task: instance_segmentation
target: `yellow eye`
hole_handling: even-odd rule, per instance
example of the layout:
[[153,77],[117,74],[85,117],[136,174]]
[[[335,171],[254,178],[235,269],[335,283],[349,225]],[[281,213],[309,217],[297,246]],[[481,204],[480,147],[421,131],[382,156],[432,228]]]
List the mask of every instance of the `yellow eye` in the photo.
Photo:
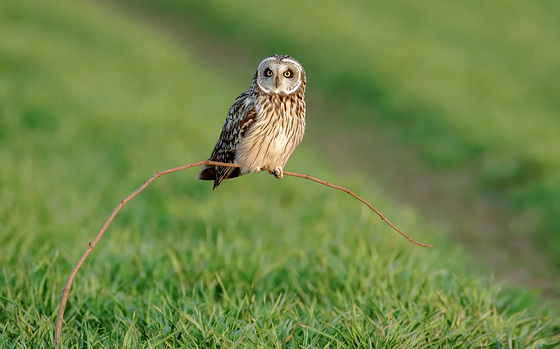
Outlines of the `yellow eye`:
[[283,74],[286,78],[290,78],[292,76],[292,72],[289,70],[285,71]]
[[264,72],[265,76],[270,77],[273,75],[272,69],[271,71],[268,67]]

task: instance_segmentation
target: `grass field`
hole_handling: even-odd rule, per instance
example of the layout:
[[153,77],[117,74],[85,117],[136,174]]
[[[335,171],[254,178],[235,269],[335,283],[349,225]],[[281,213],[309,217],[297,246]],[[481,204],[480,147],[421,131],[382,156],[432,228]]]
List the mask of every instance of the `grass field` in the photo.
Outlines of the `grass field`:
[[[215,193],[209,183],[194,181],[195,170],[162,177],[124,208],[76,277],[66,312],[63,341],[64,347],[168,348],[173,347],[410,347],[450,348],[473,347],[513,348],[554,347],[560,340],[556,309],[536,299],[536,294],[500,286],[471,262],[456,245],[423,220],[413,209],[398,206],[366,177],[359,174],[341,180],[319,152],[303,143],[289,162],[288,170],[305,172],[353,188],[416,239],[437,244],[435,249],[422,249],[407,242],[351,197],[300,179],[288,178],[279,181],[265,174],[255,174],[224,183]],[[107,7],[92,2],[78,3],[54,0],[47,6],[38,2],[2,2],[0,8],[0,347],[50,348],[60,294],[69,271],[115,205],[156,171],[208,157],[230,104],[247,82],[254,64],[240,67],[245,72],[226,73],[171,37]]]

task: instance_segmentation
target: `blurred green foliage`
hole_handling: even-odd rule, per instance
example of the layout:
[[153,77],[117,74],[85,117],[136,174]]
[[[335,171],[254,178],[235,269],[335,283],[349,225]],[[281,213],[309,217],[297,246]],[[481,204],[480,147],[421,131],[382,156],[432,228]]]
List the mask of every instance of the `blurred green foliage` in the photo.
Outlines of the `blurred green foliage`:
[[[391,205],[369,181],[356,179],[351,182],[390,217],[398,217],[399,226],[421,240],[437,242],[437,250],[418,249],[396,234],[350,197],[298,179],[275,180],[271,176],[254,174],[224,183],[214,194],[209,183],[194,181],[194,171],[164,176],[124,207],[76,278],[65,315],[64,347],[256,347],[401,346],[412,347],[551,347],[559,342],[558,326],[530,293],[499,288],[473,270],[457,248],[434,232],[411,210]],[[156,171],[205,158],[212,148],[229,105],[239,91],[236,82],[190,49],[104,4],[53,0],[47,3],[28,1],[0,2],[0,313],[0,347],[50,348],[61,289],[72,266],[116,203]],[[325,179],[337,180],[312,149],[300,147],[289,162],[292,168],[312,168]]]
[[[478,192],[505,197],[510,206],[534,218],[531,230],[516,232],[532,237],[553,256],[560,255],[560,101],[560,36],[560,3],[550,0],[537,2],[479,1],[457,4],[444,1],[416,2],[323,1],[319,7],[316,3],[296,1],[268,2],[257,5],[250,1],[228,1],[196,2],[176,0],[142,1],[158,12],[171,12],[197,27],[240,44],[263,57],[271,52],[290,53],[304,63],[309,75],[310,89],[343,106],[344,114],[321,111],[333,123],[346,129],[370,127],[384,130],[394,142],[386,147],[412,147],[427,166],[444,170],[468,170],[478,178]],[[559,268],[560,259],[552,257]]]

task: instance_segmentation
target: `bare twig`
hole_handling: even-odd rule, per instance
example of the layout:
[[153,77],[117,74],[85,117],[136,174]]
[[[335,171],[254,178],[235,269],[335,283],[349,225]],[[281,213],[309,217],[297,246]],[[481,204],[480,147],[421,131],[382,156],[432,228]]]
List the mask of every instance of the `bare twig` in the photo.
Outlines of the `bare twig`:
[[[88,246],[72,270],[65,285],[57,317],[54,338],[54,346],[57,347],[60,343],[61,331],[65,307],[69,296],[72,283],[78,271],[87,257],[94,248],[114,218],[123,206],[142,191],[158,177],[171,173],[203,165],[211,165],[229,167],[241,167],[241,165],[205,160],[157,172],[136,190],[124,199],[120,201],[103,225],[93,240]],[[416,241],[412,239],[407,235],[398,229],[377,210],[362,198],[358,196],[348,189],[334,185],[305,174],[301,174],[284,171],[283,173],[286,175],[308,179],[335,189],[342,190],[358,199],[376,213],[387,223],[394,229],[410,241],[418,245],[426,247],[433,247],[432,245],[424,244]]]
[[423,247],[433,247],[433,245],[423,243],[416,241],[411,238],[406,234],[400,230],[388,220],[385,216],[366,201],[348,189],[340,186],[334,185],[306,174],[292,173],[293,172],[283,171],[284,175],[286,175],[308,179],[332,188],[340,190],[345,192],[349,194],[357,199],[363,203],[377,214],[378,214],[380,218],[388,224],[396,231],[406,238],[408,240],[413,243]]
[[293,328],[290,334],[283,343],[285,344],[290,340],[298,326],[302,326],[300,327],[305,328],[308,326],[302,324],[299,322],[297,322],[293,327]]

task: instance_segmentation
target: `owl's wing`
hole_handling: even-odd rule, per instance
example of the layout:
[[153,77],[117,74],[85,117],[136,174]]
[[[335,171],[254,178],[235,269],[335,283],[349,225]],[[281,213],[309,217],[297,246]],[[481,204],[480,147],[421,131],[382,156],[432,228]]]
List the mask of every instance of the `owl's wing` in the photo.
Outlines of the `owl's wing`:
[[[209,159],[209,160],[227,163],[235,163],[235,155],[241,141],[250,127],[256,119],[257,115],[254,102],[249,91],[247,91],[238,96],[230,108],[224,124],[219,138]],[[241,168],[217,166],[204,166],[204,169],[197,175],[197,179],[201,179],[214,180],[214,190],[223,180],[239,176]]]

